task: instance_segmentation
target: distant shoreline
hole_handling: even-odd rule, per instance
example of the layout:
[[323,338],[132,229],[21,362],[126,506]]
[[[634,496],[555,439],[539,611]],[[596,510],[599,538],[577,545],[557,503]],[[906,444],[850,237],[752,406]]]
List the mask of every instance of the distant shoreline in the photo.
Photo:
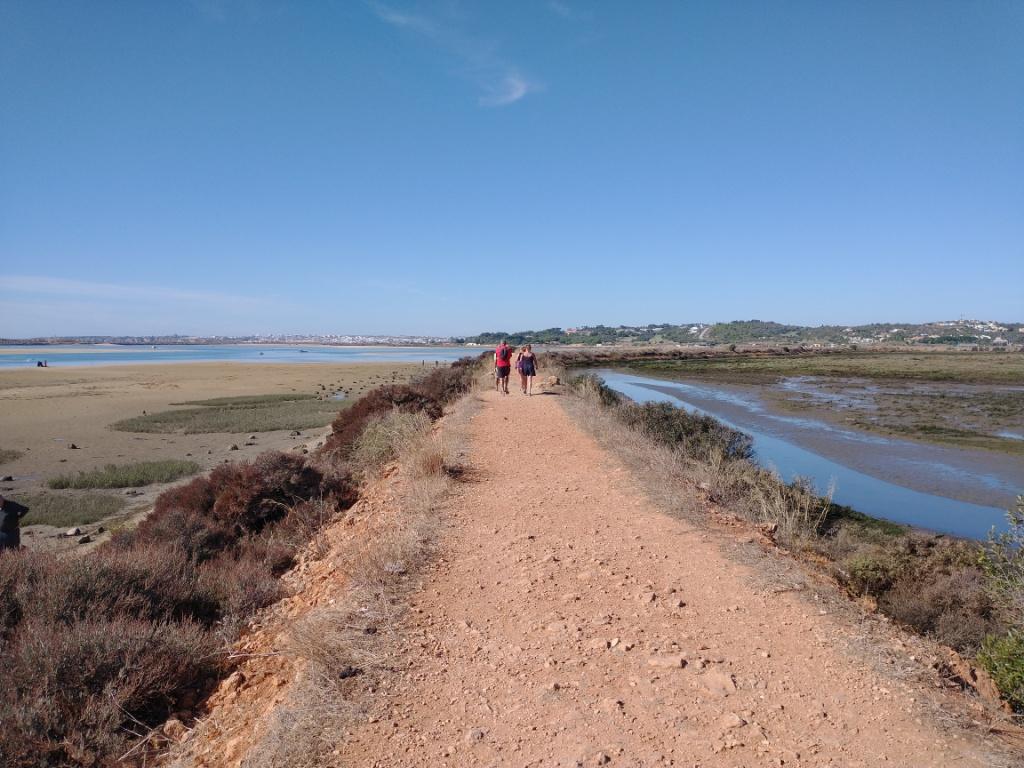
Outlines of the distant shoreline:
[[41,362],[46,361],[46,368],[76,368],[124,365],[179,365],[187,363],[212,363],[223,365],[231,363],[274,364],[338,364],[375,362],[382,363],[412,363],[423,364],[448,363],[460,358],[479,354],[479,349],[453,345],[335,345],[313,344],[264,344],[122,345],[76,344],[43,346],[0,346],[0,370],[37,368]]

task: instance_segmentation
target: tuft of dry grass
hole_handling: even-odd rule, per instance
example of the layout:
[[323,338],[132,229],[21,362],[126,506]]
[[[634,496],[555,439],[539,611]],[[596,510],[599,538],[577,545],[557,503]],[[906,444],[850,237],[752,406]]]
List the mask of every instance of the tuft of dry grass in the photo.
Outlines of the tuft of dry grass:
[[0,464],[3,464],[11,462],[19,458],[23,455],[22,451],[11,449],[4,449],[0,448]]
[[353,465],[365,476],[371,478],[378,476],[416,441],[430,427],[430,418],[422,412],[411,413],[395,409],[371,418],[354,444],[351,457]]

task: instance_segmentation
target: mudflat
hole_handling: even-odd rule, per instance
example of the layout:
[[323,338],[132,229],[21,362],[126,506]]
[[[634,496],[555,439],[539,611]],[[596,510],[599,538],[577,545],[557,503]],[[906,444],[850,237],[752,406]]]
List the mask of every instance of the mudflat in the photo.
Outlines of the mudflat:
[[[204,471],[225,460],[245,460],[271,449],[291,450],[313,445],[329,430],[330,407],[342,408],[346,399],[355,399],[369,389],[387,383],[404,381],[426,368],[416,363],[274,364],[209,363],[182,363],[177,364],[0,370],[0,477],[13,477],[0,483],[0,491],[11,498],[29,497],[44,490],[49,479],[114,464],[173,459],[195,461]],[[247,430],[185,434],[183,429],[154,432],[121,431],[110,426],[122,420],[192,407],[185,403],[215,399],[291,394],[322,406],[321,425],[298,430],[282,428],[265,431]],[[132,510],[146,507],[164,486],[148,486],[129,498]],[[27,535],[22,542],[32,546],[31,516],[25,520]],[[274,427],[287,423],[287,419],[276,419]]]

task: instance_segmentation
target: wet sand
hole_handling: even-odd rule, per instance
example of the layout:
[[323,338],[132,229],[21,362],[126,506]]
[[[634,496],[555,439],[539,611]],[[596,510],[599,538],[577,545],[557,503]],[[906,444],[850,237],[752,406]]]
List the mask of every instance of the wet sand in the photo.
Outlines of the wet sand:
[[[296,392],[312,394],[345,388],[355,398],[372,387],[395,380],[402,381],[424,369],[415,363],[287,364],[181,363],[120,366],[0,370],[0,448],[21,451],[21,457],[0,465],[0,477],[13,476],[13,480],[0,482],[0,492],[13,497],[43,490],[47,479],[56,475],[92,469],[109,463],[190,458],[205,470],[225,460],[244,460],[270,449],[290,450],[307,443],[313,448],[330,427],[304,431],[298,438],[287,430],[259,433],[255,441],[246,441],[247,435],[222,433],[188,435],[117,432],[108,427],[119,419],[171,409],[175,403],[209,398]],[[151,486],[142,496],[132,498],[132,508],[144,507],[160,489]],[[228,450],[236,443],[240,450]]]

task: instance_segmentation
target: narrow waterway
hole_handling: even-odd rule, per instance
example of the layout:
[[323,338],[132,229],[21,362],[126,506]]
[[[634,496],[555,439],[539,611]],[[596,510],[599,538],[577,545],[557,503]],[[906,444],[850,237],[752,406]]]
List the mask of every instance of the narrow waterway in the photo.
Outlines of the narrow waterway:
[[975,539],[984,539],[992,528],[1005,529],[1005,511],[1024,488],[1024,468],[1021,461],[977,451],[963,451],[877,436],[828,424],[820,420],[776,413],[752,391],[701,382],[673,382],[620,371],[602,370],[596,372],[610,387],[638,402],[667,401],[693,412],[706,413],[752,437],[758,462],[774,469],[787,481],[798,475],[810,479],[822,493],[833,485],[835,501],[870,515],[913,526]]

